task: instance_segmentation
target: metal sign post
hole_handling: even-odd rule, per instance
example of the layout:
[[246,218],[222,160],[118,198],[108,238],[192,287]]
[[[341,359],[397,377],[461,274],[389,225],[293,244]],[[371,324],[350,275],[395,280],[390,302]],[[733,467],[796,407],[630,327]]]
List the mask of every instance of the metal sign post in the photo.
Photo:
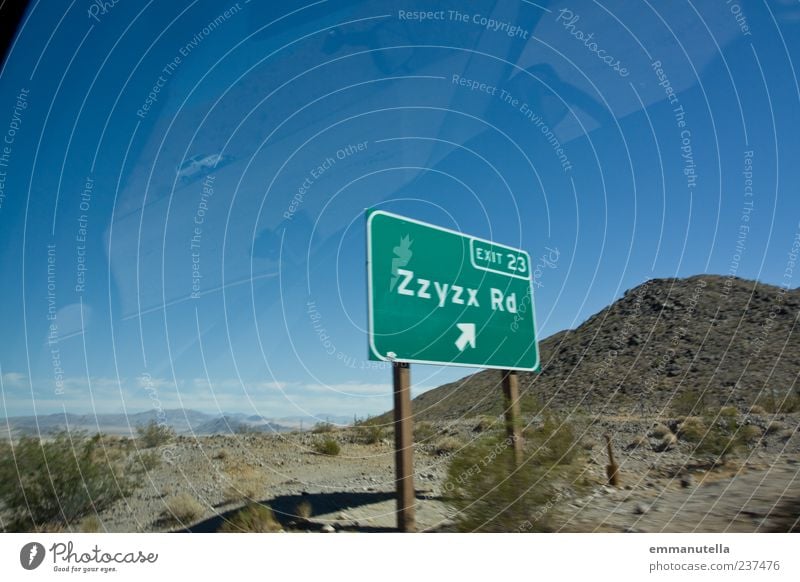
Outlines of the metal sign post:
[[398,530],[402,532],[415,532],[415,505],[416,501],[413,474],[413,423],[411,407],[410,386],[410,367],[408,363],[395,362],[393,366],[395,465],[397,496],[397,516]]
[[516,371],[507,370],[503,372],[503,388],[505,409],[505,419],[507,436],[513,446],[516,466],[520,466],[523,460],[523,442],[519,399],[518,376]]

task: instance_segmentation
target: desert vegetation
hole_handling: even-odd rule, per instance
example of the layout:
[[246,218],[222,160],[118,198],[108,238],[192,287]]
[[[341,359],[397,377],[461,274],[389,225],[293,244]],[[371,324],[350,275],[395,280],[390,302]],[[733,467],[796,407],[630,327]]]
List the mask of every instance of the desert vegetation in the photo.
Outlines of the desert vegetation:
[[547,531],[552,517],[552,506],[570,490],[575,487],[580,473],[580,450],[575,432],[570,424],[554,416],[548,416],[537,426],[526,431],[524,460],[518,467],[515,463],[513,447],[503,431],[494,431],[484,434],[455,453],[447,471],[447,477],[443,488],[445,496],[457,511],[456,526],[460,531]]
[[142,482],[143,473],[158,462],[149,456],[141,457],[129,454],[126,446],[118,441],[106,441],[99,435],[89,437],[83,433],[61,432],[48,439],[22,437],[15,444],[0,442],[0,507],[8,518],[7,531],[30,531],[34,529],[70,528],[132,493]]

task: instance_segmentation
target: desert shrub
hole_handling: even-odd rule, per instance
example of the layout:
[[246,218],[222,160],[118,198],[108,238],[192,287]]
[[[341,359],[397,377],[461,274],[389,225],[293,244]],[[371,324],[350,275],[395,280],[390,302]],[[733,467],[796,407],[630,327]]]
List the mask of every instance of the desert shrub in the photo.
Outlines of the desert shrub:
[[460,531],[548,531],[553,509],[563,496],[563,489],[574,484],[580,472],[579,447],[575,433],[571,426],[553,417],[547,417],[541,425],[529,431],[525,440],[524,461],[519,467],[515,466],[513,448],[505,434],[498,431],[486,434],[467,445],[455,454],[449,466],[442,494],[457,511],[456,526]]
[[229,484],[224,491],[224,499],[226,503],[235,503],[243,501],[254,501],[259,499],[263,488],[261,483],[255,480],[246,480]]
[[648,437],[645,435],[635,435],[624,449],[629,450],[633,450],[637,449],[641,447],[648,447],[650,443]]
[[317,434],[328,433],[334,431],[335,425],[329,422],[325,421],[317,422],[312,429],[312,433]]
[[785,429],[785,425],[779,421],[773,420],[767,423],[765,430],[765,434],[770,435],[776,433]]
[[750,408],[748,412],[751,414],[758,416],[763,416],[767,414],[767,411],[761,406],[757,404],[753,404]]
[[384,429],[383,424],[378,418],[370,417],[361,421],[356,424],[356,434],[358,441],[367,444],[375,444],[381,441],[384,437]]
[[687,389],[672,399],[670,406],[673,413],[679,416],[688,416],[701,414],[706,409],[707,404],[704,392],[696,389]]
[[677,446],[678,440],[677,436],[671,432],[668,432],[664,434],[658,442],[653,446],[653,450],[657,452],[664,452],[669,451],[673,449]]
[[[521,417],[530,418],[541,416],[546,407],[539,396],[526,390],[522,390],[519,401]],[[500,410],[498,417],[502,417],[504,411]],[[503,405],[501,408],[505,408]]]
[[665,425],[661,423],[656,423],[651,429],[648,434],[648,436],[659,439],[663,439],[666,435],[671,433],[670,429]]
[[137,426],[136,430],[138,439],[144,448],[153,448],[166,444],[175,438],[175,433],[172,428],[163,424],[160,424],[153,420],[145,425]]
[[330,437],[314,442],[314,449],[318,454],[330,456],[336,456],[340,454],[341,450],[339,443],[334,439]]
[[[693,456],[710,458],[714,463],[724,462],[728,455],[747,445],[748,431],[742,431],[738,423],[738,413],[731,407],[721,408],[717,415],[709,414],[698,420],[686,419],[680,428],[683,438],[695,444],[693,451]],[[692,421],[689,427],[685,426],[688,421]]]
[[150,472],[159,466],[161,462],[161,458],[157,451],[138,451],[136,455],[144,472]]
[[413,440],[417,443],[428,443],[436,436],[437,432],[432,423],[425,421],[414,423],[414,429]]
[[252,503],[235,513],[232,517],[223,524],[219,531],[226,533],[264,533],[277,532],[281,530],[281,525],[275,518],[271,509],[267,506],[256,503]]
[[497,427],[497,426],[500,421],[496,418],[484,415],[478,418],[477,422],[473,428],[473,432],[482,433],[490,430]]
[[696,443],[702,440],[707,431],[707,428],[704,419],[700,417],[692,416],[694,417],[688,417],[678,426],[678,436],[682,439],[691,442]]
[[762,430],[757,426],[752,424],[740,427],[741,438],[746,444],[751,445],[757,442],[761,438],[762,434]]
[[46,441],[31,437],[22,437],[13,447],[6,445],[0,449],[0,503],[9,517],[6,528],[11,531],[30,531],[37,528],[66,528],[88,515],[101,511],[132,492],[138,484],[139,468],[123,459],[121,452],[100,448],[100,434],[90,438],[83,433],[60,432]]
[[455,437],[448,436],[438,439],[433,445],[433,450],[436,455],[448,455],[460,450],[464,446],[464,442]]
[[800,394],[789,392],[782,394],[771,391],[767,391],[758,399],[756,404],[760,406],[769,413],[774,414],[788,414],[796,412],[800,412]]
[[184,492],[177,495],[169,500],[164,511],[164,517],[169,521],[176,521],[184,524],[192,522],[202,515],[204,511],[204,506],[188,493]]
[[103,531],[102,525],[97,515],[89,515],[79,522],[78,531],[82,533],[95,533]]
[[307,520],[311,518],[313,514],[312,504],[307,500],[304,500],[298,503],[295,509],[295,513],[298,518],[305,520]]
[[265,479],[262,471],[246,463],[230,463],[224,470],[227,478],[228,484],[224,492],[224,500],[229,503],[245,501],[256,501],[261,497],[264,492],[265,486]]
[[229,452],[227,449],[223,448],[216,452],[212,457],[213,459],[218,460],[224,460],[228,458],[229,456]]

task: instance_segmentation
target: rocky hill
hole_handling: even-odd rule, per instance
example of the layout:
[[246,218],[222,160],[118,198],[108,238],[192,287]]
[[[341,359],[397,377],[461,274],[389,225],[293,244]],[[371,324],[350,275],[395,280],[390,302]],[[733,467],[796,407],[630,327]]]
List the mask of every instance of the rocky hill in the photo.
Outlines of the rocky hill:
[[[539,343],[543,360],[540,374],[520,373],[523,409],[540,405],[563,412],[582,411],[597,414],[659,414],[690,397],[701,396],[703,406],[733,405],[744,409],[761,398],[778,397],[799,391],[798,374],[800,370],[800,289],[791,290],[736,278],[706,275],[682,279],[654,279],[626,292],[622,298],[575,329],[558,333]],[[501,412],[501,371],[487,370],[427,392],[413,400],[416,420],[443,420]]]
[[240,413],[213,415],[190,409],[168,409],[160,412],[155,410],[129,414],[113,413],[88,414],[58,413],[36,416],[19,416],[0,419],[0,439],[4,439],[26,435],[50,435],[68,428],[73,431],[97,432],[123,436],[135,436],[137,427],[153,422],[166,425],[180,435],[201,435],[232,434],[250,432],[281,432],[291,430],[291,427],[257,415],[247,415]]

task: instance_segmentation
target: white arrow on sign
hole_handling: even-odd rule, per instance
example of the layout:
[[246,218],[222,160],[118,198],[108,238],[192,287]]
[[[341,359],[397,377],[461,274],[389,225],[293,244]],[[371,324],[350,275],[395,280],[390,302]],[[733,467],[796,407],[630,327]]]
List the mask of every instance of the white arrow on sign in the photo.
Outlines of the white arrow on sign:
[[475,323],[458,323],[457,326],[462,332],[458,339],[455,342],[456,347],[462,352],[468,344],[473,348],[476,348],[476,338]]

